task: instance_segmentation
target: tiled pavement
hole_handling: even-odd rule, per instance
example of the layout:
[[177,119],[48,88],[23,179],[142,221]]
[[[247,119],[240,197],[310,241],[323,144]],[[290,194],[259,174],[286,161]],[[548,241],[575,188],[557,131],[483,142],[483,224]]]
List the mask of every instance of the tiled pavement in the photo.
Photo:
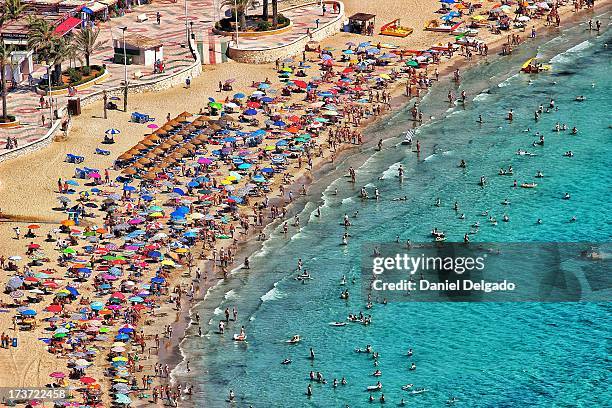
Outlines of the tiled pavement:
[[[132,12],[98,25],[101,29],[99,39],[106,42],[102,50],[91,57],[91,64],[106,64],[110,75],[101,83],[78,92],[77,96],[83,96],[107,88],[119,86],[124,78],[124,66],[112,63],[113,50],[112,37],[120,38],[121,32],[120,27],[127,26],[127,33],[137,33],[162,40],[164,47],[165,72],[161,74],[153,74],[152,67],[128,66],[128,76],[130,83],[163,78],[188,66],[193,62],[189,49],[183,46],[186,41],[184,3],[180,1],[160,0],[151,5],[145,5],[134,8]],[[49,109],[39,109],[39,97],[32,88],[23,83],[8,94],[8,111],[17,116],[22,126],[11,129],[0,129],[0,155],[9,151],[3,149],[6,136],[16,137],[20,145],[37,140],[46,134],[49,124]],[[276,47],[289,43],[306,34],[307,28],[316,29],[316,19],[320,19],[320,26],[336,17],[328,12],[323,17],[319,6],[302,6],[282,13],[294,22],[291,30],[281,34],[256,38],[240,38],[240,48],[255,48]],[[218,4],[218,0],[195,0],[188,3],[188,21],[193,22],[193,28],[196,33],[209,33],[218,13],[214,11]],[[66,106],[67,96],[54,96],[57,106]],[[46,68],[38,66],[33,74],[34,78],[39,78],[46,73]],[[137,15],[147,13],[149,20],[141,24],[136,21]],[[161,25],[156,25],[156,11],[161,12]],[[143,76],[139,79],[134,79],[133,73],[140,70]],[[46,119],[44,128],[41,123],[43,113]]]

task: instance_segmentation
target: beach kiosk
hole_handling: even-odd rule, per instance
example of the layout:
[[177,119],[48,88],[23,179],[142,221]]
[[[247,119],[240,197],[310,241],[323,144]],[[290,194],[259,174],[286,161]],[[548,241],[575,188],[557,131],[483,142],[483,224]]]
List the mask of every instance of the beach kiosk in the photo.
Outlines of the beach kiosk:
[[[132,64],[148,66],[152,66],[156,63],[154,62],[163,60],[163,46],[160,41],[138,34],[127,34],[125,37],[125,52],[128,65]],[[123,38],[119,37],[119,38],[114,39],[114,63],[123,63],[124,49]]]
[[371,22],[372,26],[375,24],[375,19],[376,15],[372,14],[364,13],[356,13],[349,18],[349,26],[350,32],[358,34],[368,34],[367,30]]

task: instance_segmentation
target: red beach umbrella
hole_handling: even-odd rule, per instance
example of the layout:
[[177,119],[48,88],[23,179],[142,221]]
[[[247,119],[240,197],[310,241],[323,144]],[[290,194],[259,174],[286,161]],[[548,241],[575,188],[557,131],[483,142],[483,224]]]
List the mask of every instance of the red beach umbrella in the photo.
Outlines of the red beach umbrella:
[[45,310],[49,312],[56,313],[58,313],[62,311],[62,307],[60,305],[56,304],[51,304],[53,305],[49,305]]
[[97,381],[93,378],[89,377],[83,377],[79,380],[84,384],[92,384],[96,382]]

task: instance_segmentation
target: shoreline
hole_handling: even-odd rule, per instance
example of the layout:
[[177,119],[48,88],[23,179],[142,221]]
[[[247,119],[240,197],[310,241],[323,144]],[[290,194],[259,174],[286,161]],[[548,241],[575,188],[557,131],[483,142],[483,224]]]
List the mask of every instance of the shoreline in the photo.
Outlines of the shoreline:
[[[415,101],[420,101],[426,96],[431,94],[431,88],[417,97],[413,96],[407,97],[404,90],[405,80],[401,79],[393,84],[392,89],[387,89],[391,94],[390,106],[382,114],[360,127],[364,134],[364,142],[360,145],[343,146],[342,150],[334,160],[340,163],[353,157],[363,154],[362,148],[372,149],[375,145],[375,136],[369,134],[368,130],[402,110]],[[570,8],[564,9],[560,14],[563,19],[563,27],[547,26],[540,20],[536,26],[538,33],[538,37],[533,44],[531,39],[520,44],[521,49],[527,48],[535,50],[541,45],[557,37],[560,30],[571,28],[583,23],[585,14],[600,15],[612,11],[612,4],[605,3],[596,6],[595,10],[582,10],[576,13]],[[462,71],[477,69],[478,65],[500,60],[507,56],[500,53],[506,40],[504,36],[500,36],[493,41],[486,43],[490,46],[488,56],[477,58],[471,61],[455,58],[435,66],[439,69],[440,80],[431,87],[438,87],[445,79],[449,79],[456,68]],[[171,383],[175,382],[175,371],[184,365],[185,357],[181,344],[187,337],[186,331],[180,338],[172,342],[171,351],[158,359],[164,364],[174,365],[171,376]],[[334,168],[328,168],[333,164],[326,161],[317,163],[308,177],[304,174],[288,186],[290,190],[297,190],[301,184],[305,184],[307,188],[311,187],[313,180],[334,173]],[[251,256],[261,250],[266,241],[272,238],[268,235],[264,241],[254,240],[252,235],[246,242],[240,242],[237,249],[235,258],[240,260]],[[302,197],[298,201],[289,204],[286,219],[272,220],[264,226],[261,230],[274,229],[285,220],[290,219],[293,215],[301,213],[309,202],[307,197]],[[207,296],[208,292],[219,284],[223,283],[225,279],[220,279],[213,285],[208,286],[204,297],[181,312],[181,318],[188,318]],[[444,115],[425,120],[421,123],[414,122],[416,128],[444,119]],[[232,272],[241,269],[243,265],[243,261],[236,261],[230,268],[228,279],[232,279]],[[450,85],[457,89],[458,83],[450,81]],[[189,327],[189,323],[181,326]],[[503,74],[509,76],[512,72]],[[473,94],[470,99],[477,95]]]
[[[147,361],[149,365],[160,363],[178,367],[183,361],[183,355],[180,345],[190,327],[189,321],[193,310],[201,301],[206,299],[211,287],[224,282],[219,275],[219,268],[213,267],[208,279],[199,281],[199,290],[192,304],[184,302],[178,312],[164,298],[161,308],[155,310],[151,316],[155,318],[154,324],[157,328],[157,332],[161,334],[161,325],[173,324],[175,328],[173,337],[158,350],[158,356],[152,355]],[[384,120],[409,104],[413,99],[404,100],[406,96],[401,96],[403,84],[403,80],[399,80],[394,85],[393,89],[388,89],[394,96],[391,101],[391,109],[386,110],[384,114],[376,117],[359,128],[364,131],[365,141],[362,145],[343,145],[338,153],[334,163],[330,163],[327,156],[317,161],[313,170],[310,174],[305,171],[297,172],[297,176],[288,187],[295,191],[302,183],[310,187],[313,181],[319,178],[319,175],[333,173],[329,167],[333,167],[358,154],[363,149],[373,147],[374,137],[369,137],[367,129]],[[232,271],[240,267],[240,260],[260,250],[265,241],[256,240],[254,235],[258,232],[259,226],[236,247],[235,261],[230,270]],[[475,66],[483,61],[479,57],[471,63],[464,61],[457,61],[455,57],[452,61],[445,61],[443,75],[448,76],[456,67]],[[185,269],[171,273],[172,277],[169,281],[171,286],[188,284],[191,280],[185,277]],[[288,205],[288,214],[286,218],[301,211],[307,203],[308,198],[301,198]],[[267,217],[262,230],[274,229],[284,221],[278,219],[269,221]],[[206,272],[210,270],[210,260],[204,260],[198,264]],[[504,40],[503,36],[497,39],[499,50]],[[582,13],[577,13],[573,20],[578,20],[587,10]],[[278,185],[275,181],[274,193],[278,192]],[[489,52],[496,54],[492,46]],[[555,27],[551,27],[549,31],[554,31]],[[147,373],[139,371],[138,375]],[[274,200],[280,200],[275,195]],[[105,385],[108,379],[104,379]],[[146,338],[151,339],[150,335]],[[84,116],[81,121],[85,120]]]

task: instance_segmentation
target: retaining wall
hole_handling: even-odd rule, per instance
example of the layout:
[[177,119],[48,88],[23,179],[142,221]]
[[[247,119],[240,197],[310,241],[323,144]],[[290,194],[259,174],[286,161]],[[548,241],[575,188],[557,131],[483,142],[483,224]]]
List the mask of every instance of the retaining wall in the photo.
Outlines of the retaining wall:
[[[271,47],[265,47],[254,49],[238,49],[233,41],[229,43],[228,50],[228,56],[233,60],[244,63],[259,64],[272,62],[278,59],[282,59],[300,53],[304,50],[307,43],[312,40],[316,41],[320,41],[332,35],[341,31],[343,22],[345,19],[345,14],[344,4],[340,1],[325,1],[325,3],[331,5],[336,2],[340,7],[340,11],[336,18],[317,29],[311,30],[311,37],[304,35],[291,43],[279,46]],[[305,5],[318,5],[320,2],[313,2],[307,4],[296,6],[281,11],[285,11],[297,7],[302,7]]]

